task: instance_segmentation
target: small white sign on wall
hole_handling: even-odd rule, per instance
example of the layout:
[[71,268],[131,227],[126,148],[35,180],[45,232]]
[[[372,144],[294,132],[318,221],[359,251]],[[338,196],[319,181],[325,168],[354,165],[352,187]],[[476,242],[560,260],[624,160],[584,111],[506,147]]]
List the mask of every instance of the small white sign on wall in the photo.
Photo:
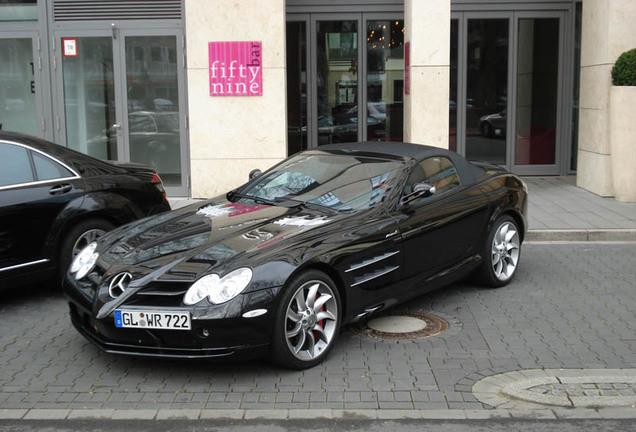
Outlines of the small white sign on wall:
[[62,39],[63,49],[63,55],[66,57],[73,57],[77,56],[77,39],[75,38],[64,38]]

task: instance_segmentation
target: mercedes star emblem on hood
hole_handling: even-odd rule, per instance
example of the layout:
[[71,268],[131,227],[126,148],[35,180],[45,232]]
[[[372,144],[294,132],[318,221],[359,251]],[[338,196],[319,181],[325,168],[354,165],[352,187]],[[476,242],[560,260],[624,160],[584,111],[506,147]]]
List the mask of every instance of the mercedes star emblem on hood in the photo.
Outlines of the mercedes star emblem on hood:
[[109,293],[111,297],[116,298],[123,294],[126,289],[128,285],[132,280],[132,275],[127,272],[122,272],[113,277],[109,285]]

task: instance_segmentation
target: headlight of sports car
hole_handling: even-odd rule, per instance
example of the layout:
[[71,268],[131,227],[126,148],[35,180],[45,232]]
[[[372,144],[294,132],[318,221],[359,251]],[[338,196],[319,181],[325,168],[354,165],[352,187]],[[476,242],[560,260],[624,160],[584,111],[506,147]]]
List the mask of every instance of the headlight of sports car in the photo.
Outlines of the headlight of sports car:
[[97,248],[97,243],[93,242],[80,251],[76,256],[73,261],[70,268],[70,272],[75,275],[75,279],[77,280],[81,279],[87,275],[93,268],[99,256],[99,254],[95,252],[96,246]]
[[184,303],[187,305],[193,305],[208,297],[211,302],[215,304],[220,304],[228,301],[240,294],[250,283],[252,276],[252,270],[248,268],[241,268],[231,272],[222,278],[215,274],[205,276],[198,280],[189,288],[184,297]]

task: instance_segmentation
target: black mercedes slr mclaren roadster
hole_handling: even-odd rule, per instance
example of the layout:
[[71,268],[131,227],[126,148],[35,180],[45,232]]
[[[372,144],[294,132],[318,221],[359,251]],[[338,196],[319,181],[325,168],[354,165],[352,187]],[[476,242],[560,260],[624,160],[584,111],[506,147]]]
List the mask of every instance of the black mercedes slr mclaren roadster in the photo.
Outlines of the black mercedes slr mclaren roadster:
[[519,264],[520,249],[527,227],[527,188],[521,179],[496,166],[470,163],[454,152],[426,146],[398,143],[357,143],[325,146],[295,154],[267,171],[254,173],[248,183],[224,195],[127,225],[104,236],[81,251],[71,265],[63,282],[73,323],[80,333],[106,352],[160,357],[201,358],[251,357],[265,355],[281,366],[300,369],[321,363],[335,343],[342,324],[360,321],[406,300],[471,275],[484,286],[499,287],[511,281]]

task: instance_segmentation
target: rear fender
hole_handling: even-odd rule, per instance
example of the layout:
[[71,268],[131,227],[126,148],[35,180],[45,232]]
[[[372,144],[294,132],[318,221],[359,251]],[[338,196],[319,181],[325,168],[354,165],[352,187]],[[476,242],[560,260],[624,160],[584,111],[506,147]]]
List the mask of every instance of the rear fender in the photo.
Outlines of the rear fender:
[[521,240],[523,243],[527,229],[527,199],[527,195],[522,189],[518,189],[511,187],[504,187],[494,192],[490,192],[484,191],[488,196],[489,201],[491,202],[492,210],[490,218],[488,222],[487,228],[484,232],[484,241],[498,218],[504,215],[509,215],[515,219],[519,227]]
[[57,247],[64,238],[67,232],[80,221],[93,218],[106,220],[116,226],[131,222],[145,216],[140,210],[130,199],[114,193],[101,191],[88,193],[68,203],[66,207],[60,212],[53,224],[46,241],[44,247],[46,255],[52,257],[56,262],[58,252]]

